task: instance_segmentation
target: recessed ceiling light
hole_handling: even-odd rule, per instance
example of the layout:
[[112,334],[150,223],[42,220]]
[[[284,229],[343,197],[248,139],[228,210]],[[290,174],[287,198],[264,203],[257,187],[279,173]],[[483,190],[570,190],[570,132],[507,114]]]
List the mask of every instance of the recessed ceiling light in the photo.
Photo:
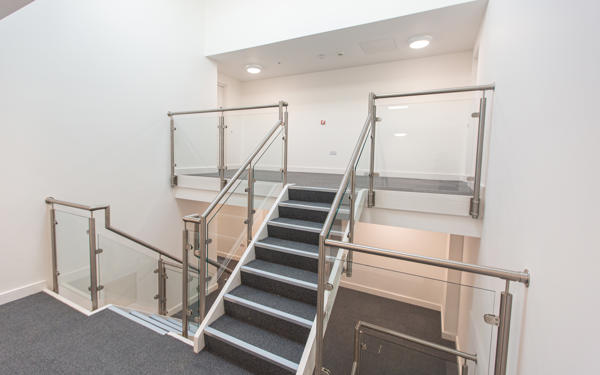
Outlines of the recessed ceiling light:
[[404,137],[408,135],[407,133],[394,133],[394,136],[397,137]]
[[432,37],[428,35],[418,35],[420,36],[415,36],[411,38],[408,40],[409,44],[409,47],[413,49],[419,49],[427,47],[430,43],[432,39]]
[[392,106],[388,106],[388,109],[391,110],[407,109],[408,107],[408,105],[394,105]]
[[343,51],[339,51],[338,53],[337,51],[337,56],[343,56],[344,54],[344,52]]
[[261,72],[262,70],[262,66],[255,64],[249,64],[251,65],[246,65],[246,67],[245,68],[248,73],[253,74],[257,74]]

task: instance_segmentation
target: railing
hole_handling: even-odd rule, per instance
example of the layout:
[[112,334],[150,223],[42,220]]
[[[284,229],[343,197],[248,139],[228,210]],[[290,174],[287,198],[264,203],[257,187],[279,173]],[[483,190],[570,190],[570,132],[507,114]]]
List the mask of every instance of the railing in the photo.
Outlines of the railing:
[[[510,282],[517,282],[528,286],[530,279],[529,271],[514,271],[419,255],[387,249],[383,249],[359,244],[354,242],[356,221],[352,213],[349,218],[345,219],[340,208],[343,202],[350,202],[350,213],[360,209],[357,199],[357,170],[362,169],[362,165],[368,158],[369,164],[369,181],[367,186],[358,186],[369,193],[368,206],[374,205],[374,186],[373,179],[376,117],[375,99],[383,98],[475,91],[483,91],[483,96],[480,100],[480,106],[477,151],[477,162],[472,210],[472,216],[476,217],[478,213],[479,191],[477,187],[480,181],[485,107],[486,105],[485,90],[494,89],[492,85],[437,90],[415,93],[384,95],[369,94],[369,113],[362,129],[332,205],[319,237],[318,284],[317,316],[316,321],[316,366],[318,374],[328,374],[329,370],[323,364],[324,354],[324,333],[331,314],[332,303],[325,303],[327,294],[336,287],[327,282],[330,273],[335,266],[336,257],[328,256],[328,248],[336,255],[341,250],[346,251],[345,266],[347,276],[353,275],[352,267],[369,268],[376,275],[390,270],[368,264],[361,264],[354,260],[353,253],[367,254],[376,258],[383,257],[413,264],[419,264],[502,279],[506,282],[504,290],[500,296],[499,315],[486,314],[486,322],[498,325],[494,375],[505,375],[506,371],[511,314],[513,297],[509,290]],[[487,308],[493,308],[494,292],[456,282],[440,280],[448,290],[455,288],[469,288],[490,298],[492,302]],[[344,220],[349,223],[347,241],[341,241],[330,238],[333,224]],[[414,277],[409,273],[393,270],[394,277]],[[369,157],[360,157],[367,154]],[[403,284],[397,280],[398,285]]]
[[[245,123],[238,126],[232,125],[240,120],[236,117],[226,118],[225,113],[252,113],[253,118],[249,115],[243,118],[247,122],[262,124],[272,114],[268,113],[257,116],[257,110],[278,108],[279,121],[287,123],[287,102],[281,101],[276,104],[188,111],[169,112],[170,124],[170,157],[171,161],[170,172],[170,182],[172,187],[178,185],[178,174],[200,174],[216,170],[220,181],[220,187],[223,188],[226,184],[226,171],[228,167],[228,154],[226,150],[228,145],[232,153],[238,152],[238,145],[227,143],[228,137],[233,142],[242,138],[236,134],[242,134],[249,124]],[[191,115],[209,116],[192,119],[196,121],[189,126],[184,123],[176,124],[175,117],[182,117],[190,120]],[[216,155],[216,161],[205,152],[217,144]],[[287,153],[285,151],[283,166],[284,180],[287,181]],[[229,164],[235,165],[238,161],[238,153],[230,156]],[[287,152],[287,126],[285,128],[284,146]],[[251,129],[254,134],[263,134],[259,129]],[[237,128],[230,131],[230,136],[226,135],[226,128]],[[199,141],[206,141],[201,145],[193,143]],[[217,129],[217,134],[211,134],[212,129]],[[177,164],[177,158],[181,159],[181,165]],[[182,133],[182,137],[177,137],[177,132]],[[183,154],[178,157],[177,152]],[[183,170],[178,173],[177,168]],[[219,114],[215,118],[213,114]]]
[[[130,304],[137,308],[154,311],[162,315],[178,313],[178,299],[181,294],[176,292],[178,284],[166,284],[170,274],[174,280],[183,272],[183,260],[111,225],[111,211],[109,205],[91,206],[59,200],[48,196],[45,201],[50,207],[53,291],[60,294],[70,293],[68,297],[76,299],[81,296],[80,302],[91,310],[96,310],[100,304],[100,293],[108,293],[104,297],[104,305],[111,303],[122,305]],[[97,230],[95,212],[104,210],[104,228],[120,237],[139,245],[151,253],[145,254],[105,236]],[[89,211],[89,217],[84,217],[77,214],[78,210]],[[72,208],[74,212],[62,211],[55,206]],[[157,301],[156,310],[150,304],[153,299]],[[89,305],[83,295],[89,292]],[[190,272],[197,273],[198,269],[190,266]],[[59,281],[61,276],[70,280]],[[175,296],[172,301],[167,295]],[[61,290],[60,285],[64,286],[65,290]],[[215,261],[210,258],[209,263]],[[150,280],[156,277],[155,281]]]
[[465,361],[461,367],[461,375],[468,375],[468,371],[467,360],[477,363],[477,355],[450,348],[405,334],[363,321],[359,321],[355,326],[354,339],[354,356],[351,375],[359,375],[361,366],[361,351],[367,344],[361,344],[360,338],[367,331],[372,331],[376,334],[390,337],[394,339],[398,339],[417,344],[417,345],[457,357],[461,358]]
[[[469,214],[474,218],[478,218],[480,214],[481,179],[482,173],[485,123],[487,103],[486,92],[496,88],[492,83],[488,85],[472,86],[392,94],[369,94],[370,131],[370,155],[368,171],[369,183],[368,205],[372,208],[375,204],[375,184],[377,163],[394,165],[384,166],[392,171],[380,171],[384,174],[397,173],[393,170],[402,167],[395,165],[408,159],[398,155],[390,155],[387,161],[383,155],[385,148],[382,144],[376,159],[376,140],[381,138],[381,142],[393,142],[389,139],[410,135],[402,131],[396,132],[392,129],[404,129],[412,126],[417,138],[421,135],[426,139],[437,138],[438,144],[434,146],[429,145],[419,148],[429,150],[427,155],[419,155],[424,159],[429,158],[437,152],[436,147],[442,147],[440,157],[423,163],[428,164],[426,174],[442,175],[444,180],[449,179],[457,183],[472,180],[473,185]],[[385,114],[384,118],[379,117],[377,106],[378,101],[393,99],[449,94],[471,93],[480,91],[481,95],[478,101],[478,111],[469,113],[471,102],[477,99],[470,97],[449,98],[444,101],[427,103],[414,103],[390,106],[382,110]],[[390,134],[376,138],[377,123],[383,120],[390,123],[388,127]],[[477,119],[476,133],[470,133],[464,125],[468,116]],[[452,165],[443,167],[439,165],[439,158],[447,159],[448,155],[452,155]],[[448,132],[456,134],[457,139],[443,139]],[[441,118],[427,118],[431,114],[441,115],[443,111],[449,111]],[[471,155],[470,142],[475,142],[475,156]],[[430,127],[437,126],[438,121],[443,125],[432,133]],[[466,160],[461,160],[459,154],[465,153]],[[451,146],[462,142],[466,143],[458,146]],[[418,168],[414,164],[406,168]],[[449,106],[451,100],[455,106]],[[449,124],[456,127],[449,129]],[[417,109],[408,108],[413,106]]]
[[[282,111],[287,103],[279,102],[279,119],[260,141],[235,173],[225,181],[226,183],[203,213],[184,217],[183,250],[184,278],[187,263],[197,261],[199,266],[198,293],[197,298],[192,298],[187,286],[183,291],[183,325],[182,334],[186,338],[191,316],[199,323],[204,319],[206,311],[207,290],[218,289],[219,285],[221,264],[229,264],[252,239],[255,221],[260,220],[287,181],[287,136],[288,120],[287,111]],[[212,255],[224,259],[213,270],[206,266],[206,259]],[[209,275],[214,283],[206,286],[206,279]],[[273,106],[260,106],[258,107],[246,107],[240,109],[265,108]],[[223,235],[223,227],[231,233]],[[219,172],[219,177],[223,178],[224,174]],[[227,109],[233,111],[239,108]]]

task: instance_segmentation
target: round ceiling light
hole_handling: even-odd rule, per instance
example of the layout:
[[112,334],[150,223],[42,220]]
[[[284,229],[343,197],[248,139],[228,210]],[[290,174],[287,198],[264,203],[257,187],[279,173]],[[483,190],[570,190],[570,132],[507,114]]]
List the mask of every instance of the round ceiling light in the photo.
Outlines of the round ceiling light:
[[428,35],[419,35],[421,36],[416,36],[411,38],[408,40],[409,44],[409,47],[413,49],[419,49],[427,47],[430,43],[432,39],[432,37]]
[[262,70],[262,66],[255,64],[249,64],[251,65],[246,65],[246,67],[245,68],[248,73],[253,74],[259,74]]

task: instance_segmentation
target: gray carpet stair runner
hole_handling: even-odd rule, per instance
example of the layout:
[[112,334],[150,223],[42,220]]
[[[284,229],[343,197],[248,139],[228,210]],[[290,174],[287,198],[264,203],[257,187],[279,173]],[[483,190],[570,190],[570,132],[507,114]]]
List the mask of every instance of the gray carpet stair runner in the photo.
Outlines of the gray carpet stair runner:
[[293,187],[289,188],[289,200],[281,202],[278,207],[279,217],[267,222],[268,236],[255,243],[256,259],[241,267],[241,285],[224,296],[225,313],[205,329],[206,349],[256,374],[293,374],[297,371],[316,313],[317,294],[318,240],[321,229],[335,195],[334,190]]

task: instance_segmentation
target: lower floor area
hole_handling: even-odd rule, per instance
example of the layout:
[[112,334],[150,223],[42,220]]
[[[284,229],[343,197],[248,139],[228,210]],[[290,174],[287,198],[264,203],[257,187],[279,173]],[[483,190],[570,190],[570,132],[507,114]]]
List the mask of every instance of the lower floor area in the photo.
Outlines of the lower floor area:
[[[104,310],[88,317],[57,300],[45,293],[38,293],[22,299],[0,306],[0,331],[2,335],[0,342],[0,374],[193,374],[247,374],[248,372],[207,351],[195,354],[189,345],[170,336],[158,334],[110,310]],[[440,312],[340,287],[326,334],[324,364],[330,369],[332,374],[349,374],[354,360],[354,328],[359,319],[452,348],[455,344],[441,338]],[[376,361],[379,375],[382,369],[394,374],[428,374],[451,375],[458,374],[456,359],[433,353],[401,343],[383,340],[375,337],[361,337],[361,374],[369,374],[369,366]]]

